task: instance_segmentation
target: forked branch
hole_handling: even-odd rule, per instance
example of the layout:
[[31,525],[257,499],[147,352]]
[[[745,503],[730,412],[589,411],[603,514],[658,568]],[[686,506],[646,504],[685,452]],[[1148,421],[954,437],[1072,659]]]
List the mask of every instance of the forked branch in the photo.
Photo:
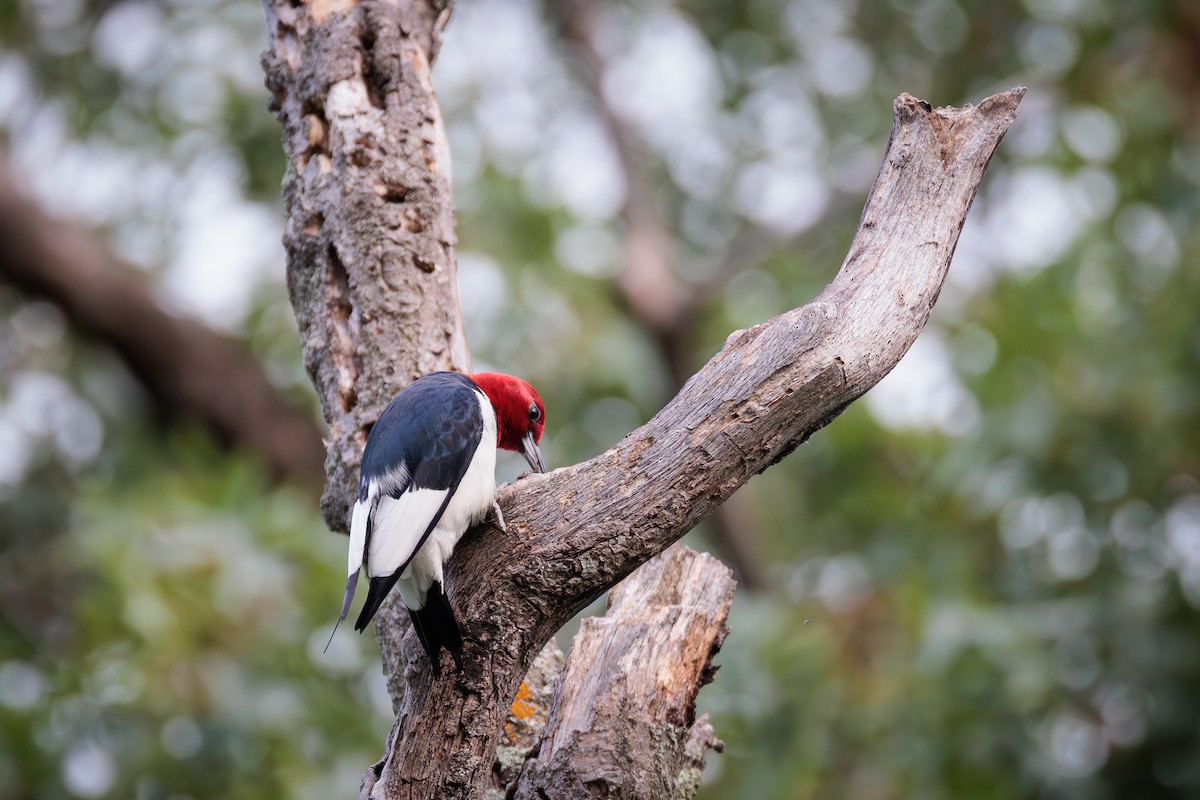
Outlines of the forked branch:
[[[1014,118],[1024,90],[1019,88],[962,109],[936,109],[906,94],[897,99],[891,142],[848,255],[836,279],[813,301],[753,328],[731,334],[725,346],[656,417],[589,462],[518,482],[500,495],[512,534],[486,529],[467,539],[453,562],[448,581],[460,619],[466,620],[468,670],[456,679],[434,684],[420,659],[409,658],[399,703],[400,744],[385,771],[387,797],[470,797],[480,785],[502,716],[533,655],[570,617],[641,564],[677,540],[749,478],[780,460],[886,375],[915,340],[937,299],[967,212],[991,155]],[[405,641],[395,613],[388,615],[380,641],[394,675],[401,671],[402,649],[415,656],[416,641]]]
[[[892,137],[850,250],[837,276],[815,300],[746,331],[738,331],[658,415],[602,455],[581,464],[519,481],[499,494],[510,533],[482,527],[464,540],[447,573],[447,588],[465,633],[465,671],[434,680],[405,619],[387,607],[376,625],[398,721],[370,792],[376,798],[478,798],[488,785],[501,726],[523,675],[546,642],[576,612],[683,535],[753,475],[779,461],[886,375],[915,341],[938,296],[966,216],[990,158],[1012,122],[1024,90],[1019,88],[961,109],[936,109],[906,94],[895,100]],[[325,0],[297,6],[289,0],[265,0],[272,50],[264,58],[292,170],[286,185],[290,289],[303,332],[306,359],[332,425],[325,511],[334,528],[344,521],[364,432],[389,396],[418,373],[468,364],[456,294],[445,145],[428,76],[447,9],[435,0]]]

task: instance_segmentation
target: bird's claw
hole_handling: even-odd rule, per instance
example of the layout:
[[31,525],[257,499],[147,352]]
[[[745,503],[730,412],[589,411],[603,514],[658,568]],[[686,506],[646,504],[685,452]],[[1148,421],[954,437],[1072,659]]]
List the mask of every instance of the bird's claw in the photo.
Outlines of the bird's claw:
[[505,534],[509,533],[501,508],[497,501],[493,500],[492,505],[492,509],[498,526]]

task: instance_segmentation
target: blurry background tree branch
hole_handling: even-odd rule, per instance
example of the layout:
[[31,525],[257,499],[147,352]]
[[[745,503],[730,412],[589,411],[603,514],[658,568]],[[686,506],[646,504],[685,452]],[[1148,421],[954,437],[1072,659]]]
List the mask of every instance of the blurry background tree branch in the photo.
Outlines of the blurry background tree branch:
[[309,415],[286,400],[264,373],[262,365],[241,343],[202,324],[164,310],[134,268],[116,258],[101,239],[42,211],[15,183],[5,163],[0,164],[0,279],[20,290],[55,303],[80,333],[108,343],[137,377],[163,417],[192,419],[210,431],[218,442],[261,459],[275,479],[292,479],[315,493],[324,484],[324,455],[320,432]]
[[[605,5],[587,0],[567,0],[546,3],[547,12],[557,20],[565,42],[580,64],[579,70],[618,155],[625,186],[625,197],[622,209],[624,249],[616,286],[626,307],[651,335],[671,379],[669,396],[676,394],[693,372],[695,349],[705,304],[725,286],[734,273],[755,267],[776,245],[764,230],[753,226],[742,226],[729,246],[725,258],[704,282],[684,282],[675,264],[679,236],[665,221],[655,187],[649,155],[632,126],[626,122],[605,98],[604,77],[607,66],[597,42],[597,15]],[[752,591],[764,586],[765,577],[755,543],[756,535],[744,497],[734,493],[710,517],[716,546],[733,564],[741,586]]]

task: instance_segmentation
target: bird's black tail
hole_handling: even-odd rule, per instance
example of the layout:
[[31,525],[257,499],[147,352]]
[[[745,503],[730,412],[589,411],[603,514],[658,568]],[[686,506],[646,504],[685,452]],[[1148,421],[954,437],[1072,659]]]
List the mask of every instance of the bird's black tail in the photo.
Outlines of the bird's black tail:
[[430,660],[433,673],[437,675],[440,671],[440,651],[443,646],[450,652],[460,672],[462,668],[462,640],[460,630],[450,605],[440,582],[434,581],[428,591],[425,606],[417,610],[410,610],[410,616],[422,645]]
[[370,579],[367,597],[355,623],[355,630],[361,632],[366,628],[399,578],[399,571],[391,576],[383,576]]

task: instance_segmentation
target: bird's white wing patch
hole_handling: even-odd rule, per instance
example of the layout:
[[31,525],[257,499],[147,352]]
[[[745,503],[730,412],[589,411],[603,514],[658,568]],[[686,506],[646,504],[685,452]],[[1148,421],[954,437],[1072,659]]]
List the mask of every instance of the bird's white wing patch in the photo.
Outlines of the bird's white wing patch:
[[374,485],[369,488],[368,498],[356,501],[352,511],[347,569],[349,575],[354,575],[361,569],[363,562],[366,532],[372,504],[377,498],[379,491],[378,487]]
[[385,494],[379,500],[375,512],[367,562],[367,575],[371,578],[391,575],[411,559],[423,536],[441,509],[448,495],[448,490],[417,489],[406,491],[397,499]]

